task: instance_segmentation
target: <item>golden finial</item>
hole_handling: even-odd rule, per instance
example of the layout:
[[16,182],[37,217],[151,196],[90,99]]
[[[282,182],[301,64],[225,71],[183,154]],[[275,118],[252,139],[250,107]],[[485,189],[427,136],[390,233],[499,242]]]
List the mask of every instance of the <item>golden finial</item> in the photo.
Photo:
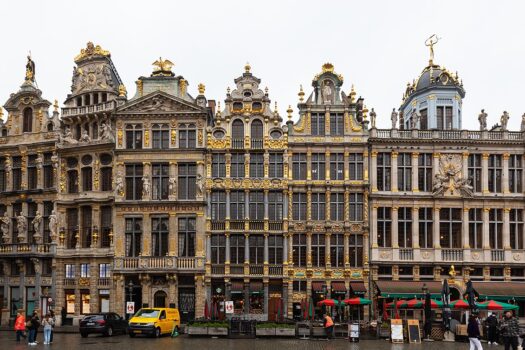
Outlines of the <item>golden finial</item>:
[[287,112],[288,116],[288,119],[291,120],[292,118],[293,109],[292,108],[290,104],[289,106],[286,112]]
[[354,84],[352,84],[351,89],[350,95],[350,99],[352,103],[355,101],[355,97],[356,93],[355,89]]
[[365,120],[367,119],[367,115],[369,110],[368,109],[365,104],[362,111],[363,119]]
[[3,109],[4,108],[0,107],[0,119],[4,118],[3,117]]
[[127,93],[127,91],[124,85],[122,84],[120,85],[119,86],[119,97],[126,97]]
[[204,94],[205,90],[205,85],[203,83],[199,83],[198,86],[199,95],[200,93],[201,95]]
[[180,92],[181,96],[185,96],[186,94],[188,83],[184,78],[181,78],[179,82]]
[[249,63],[247,62],[245,66],[244,65],[245,73],[250,73],[251,67]]
[[322,72],[324,73],[329,72],[333,73],[334,72],[334,68],[333,64],[326,62],[328,63],[325,63],[322,67]]
[[110,52],[106,50],[103,50],[99,44],[95,46],[92,42],[88,42],[85,49],[81,49],[80,54],[77,55],[73,60],[77,63],[82,60],[90,56],[96,55],[110,57]]
[[300,85],[300,90],[298,94],[299,98],[299,101],[302,102],[303,102],[305,93],[304,93],[302,85]]
[[54,110],[54,112],[58,112],[59,107],[58,102],[58,101],[56,98],[54,101],[54,106],[53,104]]

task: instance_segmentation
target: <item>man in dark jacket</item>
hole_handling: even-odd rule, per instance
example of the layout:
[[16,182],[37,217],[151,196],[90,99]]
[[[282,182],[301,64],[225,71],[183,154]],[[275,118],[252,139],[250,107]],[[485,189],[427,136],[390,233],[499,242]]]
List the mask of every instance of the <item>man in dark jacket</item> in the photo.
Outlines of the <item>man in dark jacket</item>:
[[498,345],[497,340],[498,342],[498,321],[496,316],[495,313],[491,313],[487,319],[486,318],[486,322],[488,329],[488,344]]
[[505,316],[501,322],[500,327],[501,333],[505,347],[505,350],[509,350],[512,345],[512,350],[517,350],[519,332],[520,332],[518,320],[514,317],[511,311],[506,311]]
[[40,325],[40,320],[36,311],[34,311],[31,318],[28,323],[29,323],[28,328],[29,330],[28,345],[37,345],[36,336],[37,338],[37,331]]
[[477,318],[477,316],[473,315],[471,315],[468,322],[467,331],[468,336],[470,345],[470,350],[476,349],[477,350],[482,350],[482,346],[480,342],[480,335],[479,324]]

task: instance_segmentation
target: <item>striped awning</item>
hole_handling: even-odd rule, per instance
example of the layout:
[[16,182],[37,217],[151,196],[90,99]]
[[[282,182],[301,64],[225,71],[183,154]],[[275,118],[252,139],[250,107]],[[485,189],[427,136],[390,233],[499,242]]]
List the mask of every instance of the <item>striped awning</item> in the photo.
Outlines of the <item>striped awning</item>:
[[325,284],[325,282],[319,281],[312,281],[312,290],[315,292],[323,292],[323,287]]
[[244,292],[244,282],[242,281],[232,281],[231,286],[231,293],[240,293]]
[[436,296],[440,296],[442,285],[440,281],[401,281],[381,280],[375,282],[376,285],[380,293],[381,297],[400,298],[405,298],[409,299],[414,298],[424,298],[423,287],[425,285],[431,295]]
[[353,295],[365,295],[367,291],[367,289],[363,281],[356,281],[354,282],[350,282],[350,288],[352,292]]
[[249,285],[250,291],[252,293],[260,293],[264,290],[262,281],[251,281]]
[[332,281],[331,284],[331,290],[333,294],[333,292],[342,293],[346,293],[347,290],[346,289],[345,282],[341,281]]

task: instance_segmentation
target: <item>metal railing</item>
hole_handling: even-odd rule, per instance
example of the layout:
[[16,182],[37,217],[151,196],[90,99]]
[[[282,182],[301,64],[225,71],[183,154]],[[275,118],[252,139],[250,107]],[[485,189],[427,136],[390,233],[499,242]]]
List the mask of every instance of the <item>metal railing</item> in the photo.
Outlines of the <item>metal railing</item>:
[[282,276],[283,272],[283,268],[282,265],[269,265],[268,272],[269,275],[272,276]]
[[402,260],[414,260],[413,249],[409,248],[402,248],[404,249],[399,249],[399,259]]
[[244,220],[230,220],[230,230],[244,230],[245,225]]
[[445,261],[463,261],[463,250],[461,249],[442,249],[441,254],[442,260]]
[[223,265],[213,265],[212,264],[211,269],[212,274],[218,275],[222,275],[225,274],[225,266]]
[[232,139],[232,149],[244,149],[244,139]]
[[244,273],[244,265],[231,265],[230,268],[230,274],[241,275],[245,274]]
[[260,264],[250,264],[249,269],[250,275],[261,275],[261,277],[264,273],[264,266]]
[[264,230],[264,221],[262,220],[253,220],[249,222],[249,226],[250,230],[260,231]]
[[283,227],[283,225],[282,221],[269,221],[269,230],[272,231],[281,231]]
[[225,230],[225,221],[221,220],[212,220],[211,222],[211,226],[212,230]]
[[263,143],[264,145],[263,139],[251,139],[251,149],[263,149]]

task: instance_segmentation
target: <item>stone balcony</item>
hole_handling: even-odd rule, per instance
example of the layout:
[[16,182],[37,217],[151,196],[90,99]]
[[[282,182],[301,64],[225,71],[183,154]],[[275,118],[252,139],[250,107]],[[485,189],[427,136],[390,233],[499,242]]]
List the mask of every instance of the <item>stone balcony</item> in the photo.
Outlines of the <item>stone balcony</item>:
[[372,262],[389,262],[396,261],[400,262],[421,263],[451,262],[460,263],[464,262],[475,263],[489,263],[522,264],[525,259],[525,251],[521,250],[485,249],[470,249],[455,248],[451,249],[439,248],[372,248]]
[[114,270],[122,272],[163,272],[167,271],[174,272],[176,271],[181,272],[203,272],[205,268],[204,263],[204,257],[180,257],[166,256],[162,257],[150,256],[140,256],[138,257],[114,257]]
[[20,243],[14,244],[0,244],[0,257],[30,257],[34,256],[37,257],[54,256],[56,253],[56,244],[42,244]]
[[109,101],[93,105],[88,106],[74,107],[68,107],[62,108],[62,117],[73,117],[90,114],[101,113],[108,113],[113,111],[117,106],[117,101],[113,100],[114,101]]
[[439,140],[461,140],[465,142],[472,141],[500,141],[523,141],[525,138],[525,132],[515,131],[486,131],[456,130],[416,130],[380,129],[372,128],[370,131],[370,138],[385,139],[392,140],[390,139]]
[[284,269],[282,264],[269,264],[265,266],[264,264],[211,264],[211,275],[224,275],[242,277],[240,276],[262,277],[262,276],[279,277],[283,277],[283,273]]

